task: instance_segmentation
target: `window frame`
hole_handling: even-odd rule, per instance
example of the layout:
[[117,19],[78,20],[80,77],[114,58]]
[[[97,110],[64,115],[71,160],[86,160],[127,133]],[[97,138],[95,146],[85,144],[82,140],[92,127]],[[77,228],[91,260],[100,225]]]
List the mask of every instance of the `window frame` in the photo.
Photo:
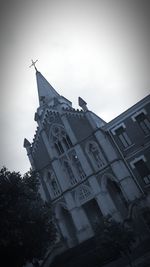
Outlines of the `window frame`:
[[[116,135],[118,139],[122,145],[124,149],[127,149],[133,145],[132,141],[127,133],[125,124],[123,123],[121,123],[119,124],[111,130],[112,133],[115,137]],[[117,134],[117,130],[121,129],[122,128],[123,130],[121,134]]]
[[[146,136],[150,135],[150,121],[148,120],[147,111],[144,109],[142,109],[138,111],[131,117],[133,121],[133,122],[137,122],[138,125],[144,134]],[[145,116],[144,120],[138,121],[137,118],[139,115],[143,115],[141,114],[145,115]]]
[[[149,186],[150,184],[150,170],[147,165],[146,163],[147,161],[144,155],[140,155],[140,156],[131,161],[130,164],[132,168],[132,169],[136,169],[137,172],[140,177],[144,183],[145,185]],[[146,167],[149,171],[149,172],[146,176],[142,176],[136,167],[135,164],[139,162],[139,161],[143,161],[145,163]]]

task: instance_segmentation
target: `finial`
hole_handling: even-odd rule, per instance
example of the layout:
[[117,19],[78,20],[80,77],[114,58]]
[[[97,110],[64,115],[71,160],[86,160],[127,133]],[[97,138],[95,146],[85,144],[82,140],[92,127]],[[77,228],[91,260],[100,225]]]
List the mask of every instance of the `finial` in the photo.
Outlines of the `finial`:
[[83,107],[81,108],[85,111],[88,110],[87,105],[86,107],[87,103],[80,97],[78,99],[78,103],[80,107]]
[[35,70],[37,71],[36,65],[35,65],[38,60],[34,60],[36,61],[31,60],[32,64],[28,67],[30,67],[34,66]]
[[26,148],[31,146],[30,142],[29,142],[25,137],[23,146]]

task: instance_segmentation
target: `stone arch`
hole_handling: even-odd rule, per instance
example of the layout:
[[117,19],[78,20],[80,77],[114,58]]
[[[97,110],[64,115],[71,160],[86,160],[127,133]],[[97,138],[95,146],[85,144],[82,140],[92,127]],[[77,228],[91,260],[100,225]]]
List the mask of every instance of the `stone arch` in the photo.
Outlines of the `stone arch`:
[[67,246],[71,247],[77,244],[76,228],[73,221],[71,214],[68,208],[68,207],[65,202],[59,202],[55,207],[55,215],[57,223],[57,225],[61,235],[64,242]]
[[80,185],[80,187],[76,190],[75,195],[75,197],[76,205],[82,209],[82,211],[86,217],[86,219],[90,228],[94,234],[94,232],[97,224],[101,225],[103,220],[102,217],[102,213],[99,205],[96,198],[94,196],[93,191],[91,187],[85,184],[84,185]]
[[101,183],[100,181],[101,185],[101,188],[102,192],[107,192],[107,184],[109,178],[111,181],[115,181],[117,184],[118,182],[117,178],[113,176],[113,175],[109,173],[105,173],[101,178]]
[[102,192],[107,193],[108,193],[113,203],[116,208],[116,209],[124,219],[127,215],[127,203],[121,188],[116,177],[109,173],[107,173],[103,175],[101,179],[101,186]]
[[61,218],[61,210],[62,208],[68,210],[68,208],[65,202],[61,202],[57,203],[57,205],[55,207],[55,216],[57,220],[60,220]]
[[59,185],[53,170],[51,169],[52,170],[48,170],[47,175],[47,181],[49,185],[50,191],[52,195],[52,197],[57,197],[61,193]]
[[63,125],[57,123],[53,123],[50,128],[49,135],[50,142],[52,140],[54,144],[53,147],[54,147],[57,154],[60,155],[62,154],[71,147],[72,147],[72,144],[70,139]]
[[86,202],[92,199],[93,198],[93,194],[92,190],[89,186],[85,185],[82,185],[76,190],[75,195],[75,199],[77,206],[81,206],[82,205]]

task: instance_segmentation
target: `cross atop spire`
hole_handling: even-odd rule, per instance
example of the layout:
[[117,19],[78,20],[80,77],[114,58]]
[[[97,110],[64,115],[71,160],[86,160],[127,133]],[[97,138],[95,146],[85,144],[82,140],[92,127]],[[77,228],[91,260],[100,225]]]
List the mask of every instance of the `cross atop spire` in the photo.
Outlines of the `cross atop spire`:
[[34,60],[36,61],[31,60],[32,64],[28,67],[30,67],[34,66],[35,70],[37,71],[36,65],[35,65],[38,60]]

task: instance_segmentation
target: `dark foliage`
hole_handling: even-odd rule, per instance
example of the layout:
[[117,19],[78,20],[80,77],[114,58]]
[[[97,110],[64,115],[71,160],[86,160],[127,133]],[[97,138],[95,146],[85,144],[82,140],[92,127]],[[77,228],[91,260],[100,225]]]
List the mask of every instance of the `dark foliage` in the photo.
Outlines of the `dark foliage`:
[[55,229],[54,225],[52,221],[52,214],[50,206],[48,203],[43,202],[38,192],[39,183],[35,173],[31,172],[31,171],[25,174],[24,177],[21,177],[20,173],[12,172],[8,171],[4,166],[0,171],[0,255],[1,261],[5,262],[5,266],[18,267],[23,266],[27,261],[31,262],[34,258],[41,259],[45,253],[48,247],[52,244],[55,239]]
[[97,225],[96,230],[95,228],[96,234],[97,253],[96,254],[100,260],[101,261],[105,261],[103,260],[107,259],[108,255],[112,255],[111,256],[110,258],[114,259],[122,255],[125,255],[128,259],[129,265],[132,266],[131,257],[130,258],[132,244],[135,242],[135,235],[133,229],[129,227],[125,227],[124,224],[111,220],[110,220],[106,218],[104,221],[103,229]]
[[51,266],[52,267],[77,267],[75,266],[82,267],[105,266],[105,264],[117,259],[122,256],[122,254],[126,255],[127,260],[130,266],[132,266],[132,261],[130,255],[131,249],[131,245],[134,241],[134,234],[131,228],[127,227],[120,223],[106,218],[104,218],[103,224],[95,224],[95,237],[92,238],[78,245],[78,246],[68,250],[60,255],[56,257]]

